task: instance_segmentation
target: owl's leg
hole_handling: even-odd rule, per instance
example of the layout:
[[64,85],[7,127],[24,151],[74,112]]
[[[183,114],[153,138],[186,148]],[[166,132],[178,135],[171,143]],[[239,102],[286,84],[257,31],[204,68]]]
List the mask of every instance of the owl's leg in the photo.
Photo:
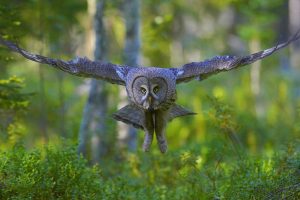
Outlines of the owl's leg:
[[145,114],[144,129],[145,133],[143,146],[143,150],[146,152],[148,152],[149,151],[153,140],[154,130],[153,113],[148,111],[146,111]]
[[168,112],[166,111],[161,111],[159,110],[155,112],[155,131],[158,144],[159,148],[161,152],[161,153],[165,153],[167,150],[167,141],[165,135],[165,131],[167,123]]

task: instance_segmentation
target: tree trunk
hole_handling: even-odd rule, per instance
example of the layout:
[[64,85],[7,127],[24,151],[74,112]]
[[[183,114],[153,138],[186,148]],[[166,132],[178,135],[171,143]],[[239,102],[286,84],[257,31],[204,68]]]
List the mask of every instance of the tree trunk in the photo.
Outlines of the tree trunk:
[[[300,0],[289,0],[289,20],[290,32],[293,34],[295,34],[300,27],[299,18],[300,20]],[[298,40],[291,44],[291,57],[290,55],[291,60],[291,64],[294,69],[300,70],[300,47],[300,41]]]
[[[290,45],[290,61],[292,74],[291,75],[293,85],[292,90],[293,103],[295,114],[294,112],[295,116],[297,113],[298,101],[297,101],[300,97],[300,86],[299,88],[300,82],[299,78],[300,72],[300,41],[298,40],[297,40]],[[289,26],[290,34],[294,34],[299,30],[300,26],[299,20],[300,18],[300,0],[289,0]]]
[[[47,105],[45,100],[46,98],[45,85],[44,72],[44,68],[41,63],[40,65],[39,63],[39,90],[40,102],[39,127],[42,134],[43,139],[46,143],[48,141],[47,126]],[[39,3],[39,8],[38,17],[39,17],[38,21],[40,29],[40,30],[43,30],[44,26],[42,21],[44,18],[44,13],[45,9],[44,8],[43,3],[41,0],[37,3]],[[43,40],[42,45],[39,52],[42,56],[43,55],[44,45],[45,44],[44,37],[44,33],[41,31],[39,33],[39,38],[42,42]]]
[[[78,152],[86,156],[87,152],[87,145],[88,133],[91,132],[92,134],[92,140],[91,144],[92,150],[92,159],[93,163],[98,163],[100,159],[105,153],[107,148],[106,139],[106,135],[105,116],[107,108],[107,98],[106,87],[104,82],[93,79],[91,82],[91,87],[89,93],[88,100],[85,106],[82,119],[79,135],[79,141]],[[94,60],[104,60],[105,55],[106,51],[105,38],[105,32],[102,18],[103,16],[105,0],[89,0],[88,3],[89,7],[95,7],[96,5],[96,10],[94,18],[95,40]]]
[[[124,16],[126,23],[126,34],[124,52],[124,61],[126,65],[133,66],[137,66],[138,64],[140,45],[139,22],[140,18],[139,13],[139,0],[124,0]],[[132,127],[120,122],[118,124],[118,142],[121,148],[123,148],[127,146],[130,151],[136,150],[137,138],[137,130]],[[120,102],[118,107],[120,108],[124,106],[128,103],[127,98],[126,91],[124,87],[120,87]]]
[[58,111],[60,119],[59,124],[60,135],[64,138],[68,137],[67,136],[67,134],[65,130],[66,119],[65,115],[66,107],[65,103],[64,88],[64,73],[59,71],[56,73],[58,81],[58,86],[59,104],[59,111]]
[[[279,33],[277,34],[278,38],[277,41],[287,41],[289,37],[289,14],[288,9],[289,11],[288,1],[287,1],[283,3],[282,9],[283,11],[281,15],[280,20],[279,26],[277,32]],[[282,72],[285,73],[290,72],[290,68],[291,66],[290,62],[290,58],[288,54],[284,51],[283,51],[278,52],[278,53],[280,61],[280,67]]]
[[[260,94],[260,75],[261,61],[257,61],[252,64],[251,71],[251,89],[255,99],[255,108],[256,114],[259,118],[260,117],[262,116],[264,112],[263,105],[261,101]],[[259,40],[255,39],[252,39],[250,42],[250,52],[257,52],[261,49]]]
[[42,136],[45,142],[49,141],[48,140],[47,127],[47,105],[45,99],[45,89],[44,82],[45,84],[44,75],[44,66],[41,65],[43,64],[39,64],[39,86],[40,106],[40,113],[39,124],[40,130],[42,134]]

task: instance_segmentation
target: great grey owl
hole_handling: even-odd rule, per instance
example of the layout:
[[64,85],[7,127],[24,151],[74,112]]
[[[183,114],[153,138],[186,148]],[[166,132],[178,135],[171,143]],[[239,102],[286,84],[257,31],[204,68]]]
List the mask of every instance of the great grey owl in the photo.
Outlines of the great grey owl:
[[143,147],[143,151],[149,151],[153,138],[155,132],[159,148],[162,153],[166,152],[167,148],[167,142],[165,136],[165,131],[167,123],[174,118],[194,114],[193,112],[188,111],[175,103],[176,99],[176,84],[185,82],[196,79],[201,81],[214,74],[247,65],[270,55],[276,51],[288,45],[292,42],[300,38],[299,31],[292,38],[285,42],[271,48],[246,56],[217,56],[201,62],[195,62],[189,63],[177,68],[141,67],[136,67],[120,65],[99,61],[92,61],[86,58],[82,58],[78,57],[69,61],[65,61],[58,59],[54,59],[43,56],[30,53],[13,43],[0,38],[0,44],[1,44],[18,53],[26,58],[39,63],[47,64],[64,71],[77,76],[89,77],[104,80],[114,84],[125,85],[130,104],[115,112],[113,116],[115,119],[126,123],[132,125],[145,131],[145,135]]

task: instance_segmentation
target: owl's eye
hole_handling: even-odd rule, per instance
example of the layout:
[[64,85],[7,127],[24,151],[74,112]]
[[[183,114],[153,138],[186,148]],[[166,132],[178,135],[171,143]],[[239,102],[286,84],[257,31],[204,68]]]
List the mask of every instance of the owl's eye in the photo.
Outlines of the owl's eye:
[[159,91],[159,87],[157,86],[156,85],[153,89],[153,91],[155,94]]
[[146,88],[142,87],[141,86],[140,90],[142,94],[146,94],[147,92]]

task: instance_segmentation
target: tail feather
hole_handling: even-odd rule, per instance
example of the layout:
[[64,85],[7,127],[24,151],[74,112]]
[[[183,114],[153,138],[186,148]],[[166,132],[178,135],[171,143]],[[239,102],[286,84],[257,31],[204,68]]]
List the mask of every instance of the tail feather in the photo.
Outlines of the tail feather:
[[197,113],[192,112],[188,110],[187,110],[181,106],[180,106],[176,104],[170,108],[168,117],[168,121],[170,121],[174,119],[175,118],[185,116],[191,115],[195,115]]
[[[115,113],[113,114],[113,118],[116,120],[121,121],[125,123],[133,126],[136,128],[144,130],[145,115],[144,111],[133,105],[126,105],[126,106],[120,109]],[[174,118],[191,115],[195,115],[196,113],[189,111],[182,107],[176,104],[169,109],[168,117],[168,121],[170,121],[174,119]]]
[[136,128],[140,129],[144,129],[143,126],[145,116],[144,115],[144,111],[143,111],[135,106],[133,105],[126,105],[126,106],[122,108],[115,113],[113,114],[113,118],[117,120],[133,126]]

